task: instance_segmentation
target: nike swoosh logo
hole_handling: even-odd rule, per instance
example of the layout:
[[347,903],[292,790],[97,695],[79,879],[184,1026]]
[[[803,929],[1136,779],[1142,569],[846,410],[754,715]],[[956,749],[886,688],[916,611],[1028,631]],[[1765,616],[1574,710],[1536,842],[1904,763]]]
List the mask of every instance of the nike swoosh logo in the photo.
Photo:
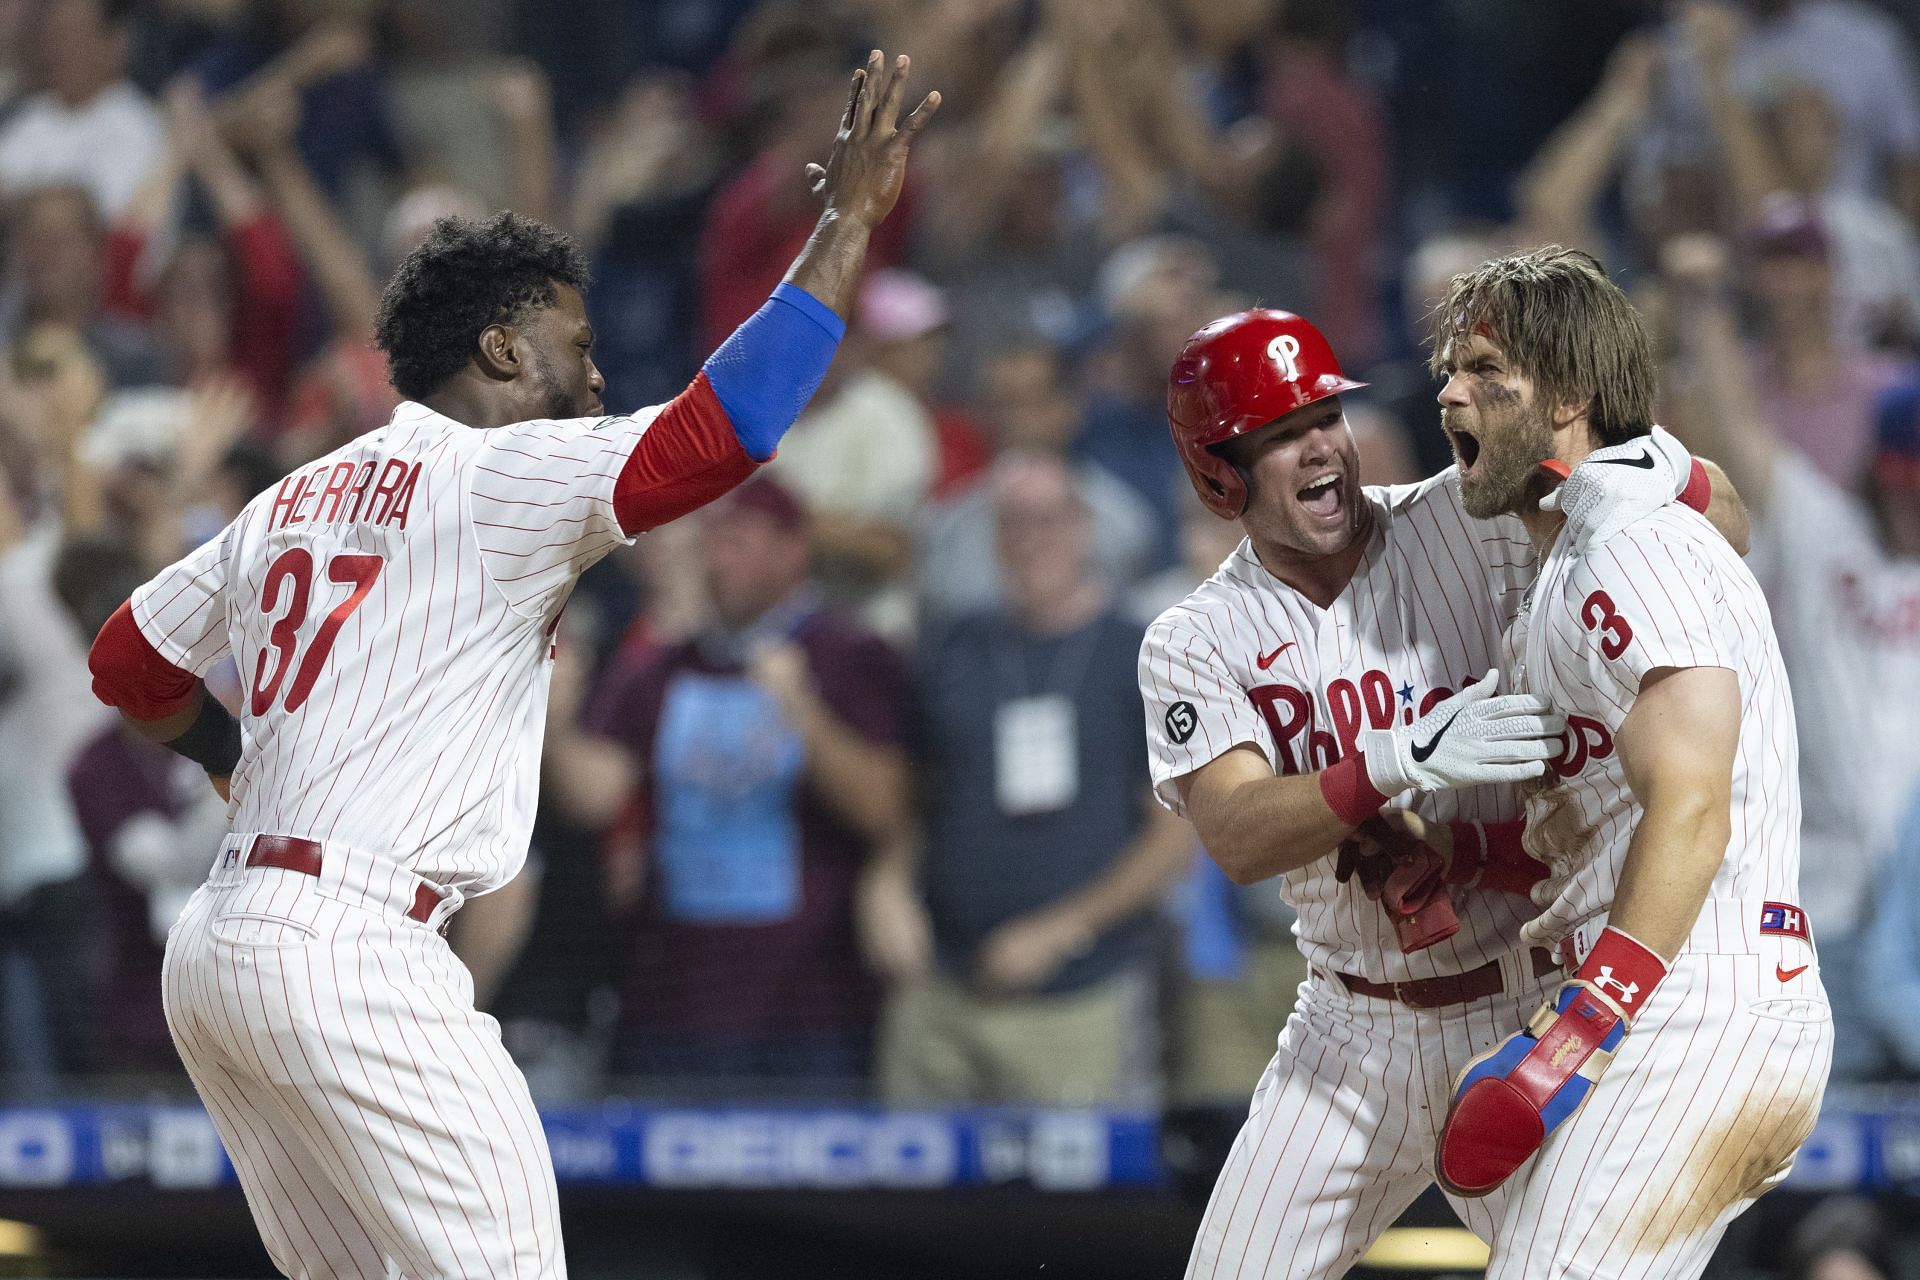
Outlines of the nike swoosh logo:
[[1606,459],[1594,459],[1595,462],[1605,464],[1630,466],[1640,469],[1654,469],[1655,463],[1649,454],[1643,453],[1634,458]]
[[1779,981],[1784,983],[1796,978],[1807,969],[1810,965],[1804,964],[1790,970],[1776,964],[1776,976]]
[[1411,750],[1412,759],[1417,763],[1424,763],[1433,753],[1442,738],[1461,713],[1457,711],[1433,736],[1426,745],[1415,744]]
[[1263,671],[1267,670],[1280,655],[1293,646],[1295,642],[1285,642],[1270,653],[1256,657],[1256,666]]

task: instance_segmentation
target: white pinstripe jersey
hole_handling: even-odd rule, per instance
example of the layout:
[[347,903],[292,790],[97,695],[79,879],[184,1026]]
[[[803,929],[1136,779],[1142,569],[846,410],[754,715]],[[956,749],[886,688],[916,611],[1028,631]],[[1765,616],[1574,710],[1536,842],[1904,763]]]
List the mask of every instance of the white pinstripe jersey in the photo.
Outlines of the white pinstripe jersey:
[[1552,871],[1534,895],[1546,908],[1524,933],[1528,941],[1550,944],[1608,910],[1642,808],[1632,795],[1613,743],[1647,672],[1656,668],[1727,667],[1739,676],[1741,715],[1732,782],[1732,835],[1709,897],[1798,903],[1800,813],[1797,740],[1790,694],[1766,601],[1750,570],[1703,516],[1672,503],[1581,553],[1559,541],[1547,554],[1534,589],[1506,644],[1511,687],[1541,694],[1569,717],[1567,747],[1546,778],[1528,786],[1526,848]]
[[536,421],[477,431],[409,401],[383,427],[304,467],[252,501],[222,534],[135,592],[131,611],[142,632],[167,661],[201,676],[229,652],[239,668],[245,748],[232,780],[231,829],[303,836],[376,852],[437,883],[478,894],[511,879],[524,860],[534,814],[554,626],[579,573],[629,536],[618,526],[612,500],[616,477],[658,408],[629,417]]
[[[1451,468],[1419,484],[1362,490],[1376,517],[1370,544],[1345,591],[1324,611],[1266,571],[1247,540],[1187,599],[1163,613],[1146,634],[1139,667],[1155,792],[1171,810],[1182,811],[1175,782],[1238,745],[1251,745],[1281,774],[1315,773],[1350,753],[1361,729],[1404,724],[1499,663],[1502,637],[1534,572],[1534,554],[1519,520],[1473,521],[1461,507],[1457,475]],[[1377,981],[1396,981],[1471,970],[1511,949],[1534,907],[1519,896],[1490,892],[1455,894],[1462,929],[1453,938],[1410,956],[1401,951],[1385,913],[1353,883],[1339,884],[1331,856],[1281,876],[1280,892],[1298,914],[1295,932],[1308,960]],[[1520,798],[1511,787],[1482,787],[1455,792],[1397,797],[1433,820],[1519,818]]]

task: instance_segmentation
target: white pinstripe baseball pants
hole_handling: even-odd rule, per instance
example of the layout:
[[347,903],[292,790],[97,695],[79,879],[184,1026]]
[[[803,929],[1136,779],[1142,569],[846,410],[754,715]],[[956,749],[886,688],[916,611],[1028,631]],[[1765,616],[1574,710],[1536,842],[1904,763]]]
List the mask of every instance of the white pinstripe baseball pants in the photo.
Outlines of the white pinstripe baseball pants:
[[217,867],[170,933],[162,994],[171,1035],[233,1161],[269,1256],[289,1277],[554,1278],[565,1276],[550,1153],[523,1076],[501,1044],[497,1023],[474,1008],[471,977],[434,927],[406,918],[401,907],[288,869]]
[[[1676,1280],[1700,1275],[1730,1221],[1783,1176],[1818,1112],[1833,1035],[1814,969],[1790,995],[1771,976],[1774,955],[1689,953],[1682,955],[1581,1111],[1499,1191],[1479,1200],[1449,1199],[1462,1221],[1494,1249],[1488,1280]],[[1431,1181],[1434,1145],[1455,1078],[1468,1060],[1518,1029],[1556,983],[1554,978],[1447,1010],[1414,1010],[1392,1001],[1357,996],[1317,975],[1306,983],[1212,1195],[1187,1268],[1188,1280],[1300,1280],[1341,1277]]]

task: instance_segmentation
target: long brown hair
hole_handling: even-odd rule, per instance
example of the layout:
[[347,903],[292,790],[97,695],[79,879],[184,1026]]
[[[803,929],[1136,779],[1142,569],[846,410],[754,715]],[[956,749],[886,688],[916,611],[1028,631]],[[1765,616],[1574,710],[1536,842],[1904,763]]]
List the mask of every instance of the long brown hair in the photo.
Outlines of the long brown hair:
[[1545,404],[1583,403],[1597,447],[1618,443],[1651,430],[1657,382],[1656,363],[1647,327],[1623,291],[1608,278],[1599,261],[1586,252],[1550,245],[1524,253],[1496,258],[1452,279],[1447,296],[1431,316],[1430,370],[1445,377],[1449,348],[1457,337],[1478,332],[1499,346],[1516,369],[1532,380],[1536,394]]

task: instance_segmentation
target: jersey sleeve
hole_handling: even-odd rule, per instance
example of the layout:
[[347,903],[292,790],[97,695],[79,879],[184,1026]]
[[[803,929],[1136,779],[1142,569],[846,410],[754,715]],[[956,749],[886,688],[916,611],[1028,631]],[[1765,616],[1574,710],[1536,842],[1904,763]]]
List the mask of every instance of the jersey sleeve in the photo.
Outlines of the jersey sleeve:
[[137,589],[129,602],[130,613],[141,634],[163,660],[180,669],[202,677],[230,650],[229,605],[236,525],[229,525],[223,532]]
[[[1658,668],[1722,667],[1741,670],[1739,642],[1732,629],[1715,565],[1699,549],[1662,522],[1652,528],[1646,523],[1607,540],[1569,572],[1555,620],[1556,650],[1572,666],[1557,673],[1569,686],[1588,685],[1600,696],[1595,700],[1609,729],[1617,730],[1629,711],[1647,673]],[[1703,528],[1701,536],[1718,538],[1718,534]]]
[[1263,725],[1253,705],[1209,638],[1192,627],[1177,609],[1161,616],[1148,630],[1140,649],[1138,681],[1144,706],[1148,759],[1156,797],[1173,813],[1186,816],[1175,782],[1243,743],[1264,747]]
[[568,594],[577,577],[616,546],[704,505],[745,480],[759,464],[746,452],[704,373],[674,400],[633,415],[525,422],[490,430],[473,472],[471,510],[482,561],[513,607],[526,615],[547,616]]

